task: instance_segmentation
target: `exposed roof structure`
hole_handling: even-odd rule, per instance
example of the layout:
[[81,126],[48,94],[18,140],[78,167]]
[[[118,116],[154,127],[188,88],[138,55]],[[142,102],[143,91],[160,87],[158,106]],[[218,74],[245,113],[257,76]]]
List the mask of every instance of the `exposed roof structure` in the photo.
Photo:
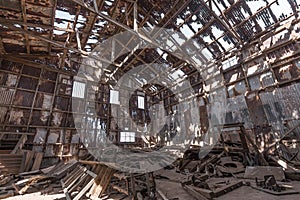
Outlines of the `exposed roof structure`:
[[[24,149],[28,166],[23,167],[25,171],[29,170],[29,160],[34,157],[37,161],[32,170],[59,160],[67,160],[71,158],[86,158],[89,153],[96,157],[81,163],[90,164],[96,162],[112,176],[113,170],[107,167],[117,168],[121,166],[141,173],[150,162],[152,172],[173,162],[177,157],[173,156],[181,153],[191,147],[197,147],[197,152],[187,151],[184,158],[203,155],[198,150],[209,146],[217,153],[202,163],[198,159],[197,167],[192,165],[191,170],[206,170],[205,162],[211,163],[227,154],[229,149],[241,148],[235,153],[248,165],[266,165],[269,161],[278,162],[275,157],[264,157],[267,153],[292,161],[297,155],[283,153],[277,149],[278,140],[299,145],[300,131],[299,125],[300,113],[300,0],[0,0],[0,155],[7,155],[0,159],[0,170],[18,172],[18,165],[9,159],[8,151],[16,156],[16,162],[20,162],[23,156],[18,154]],[[182,170],[190,163],[192,159],[178,167]],[[11,163],[12,169],[7,165],[1,164],[7,161]],[[77,162],[67,164],[75,167]],[[141,153],[150,153],[144,158]],[[161,163],[155,162],[164,156]],[[124,151],[118,155],[121,146]],[[165,154],[172,151],[172,157]],[[84,174],[94,177],[94,173]],[[217,169],[226,171],[226,167]]]
[[[28,106],[30,110],[28,114],[30,117],[35,109],[34,102],[18,102],[17,98],[32,99],[38,91],[49,92],[51,98],[54,91],[54,98],[53,103],[70,105],[69,97],[55,97],[57,86],[65,77],[66,81],[77,74],[81,66],[88,66],[92,69],[84,68],[84,78],[91,81],[97,72],[95,67],[106,65],[105,70],[100,72],[102,77],[98,81],[109,85],[111,90],[116,87],[120,78],[131,70],[140,66],[144,66],[142,70],[135,71],[133,79],[147,95],[151,96],[153,102],[165,100],[164,106],[167,112],[174,112],[173,106],[189,98],[197,97],[201,104],[205,105],[212,104],[215,96],[222,93],[229,98],[265,89],[298,80],[299,71],[296,64],[289,66],[294,72],[290,80],[281,79],[280,74],[286,65],[278,59],[273,59],[274,52],[284,54],[284,49],[288,48],[289,52],[285,61],[289,58],[289,63],[293,63],[298,55],[299,29],[299,2],[294,0],[283,1],[211,0],[162,1],[144,0],[136,1],[126,0],[106,1],[94,0],[12,0],[8,1],[0,1],[0,46],[4,66],[12,62],[44,68],[42,74],[50,73],[46,76],[23,71],[28,77],[21,77],[19,86],[33,91],[17,91],[14,105]],[[184,79],[189,82],[193,90],[182,96],[176,96],[171,90],[184,83]],[[33,118],[25,123],[27,127],[24,131],[29,132]],[[31,86],[20,86],[28,80],[33,81]],[[73,81],[61,83],[72,87]],[[56,105],[54,109],[60,110],[64,106]],[[58,79],[54,77],[58,73],[63,75]],[[200,123],[205,132],[207,126]],[[272,81],[268,84],[264,79]],[[45,88],[41,89],[41,81]],[[68,108],[66,112],[73,111]],[[100,87],[95,92],[101,91]],[[271,65],[278,68],[270,68]]]
[[152,1],[148,0],[142,1],[99,1],[95,0],[85,1],[77,0],[29,1],[25,0],[19,1],[1,1],[1,38],[2,42],[1,51],[8,54],[15,53],[22,55],[32,55],[41,54],[54,57],[60,55],[61,60],[74,54],[85,54],[91,51],[97,44],[122,31],[134,31],[134,26],[145,29],[148,33],[155,27],[161,27],[171,29],[183,34],[179,37],[193,38],[206,54],[207,58],[216,58],[229,53],[232,49],[244,46],[273,28],[283,20],[297,18],[297,8],[299,3],[293,0],[285,1],[247,1],[243,0],[237,1],[200,0],[178,1]]

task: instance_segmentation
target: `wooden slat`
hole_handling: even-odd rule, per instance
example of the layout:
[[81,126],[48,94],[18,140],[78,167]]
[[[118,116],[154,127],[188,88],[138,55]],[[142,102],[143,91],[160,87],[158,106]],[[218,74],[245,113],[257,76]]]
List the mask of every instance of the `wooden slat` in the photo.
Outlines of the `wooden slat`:
[[22,149],[22,148],[25,143],[27,139],[27,135],[22,135],[15,147],[12,151],[11,154],[15,154],[18,150]]
[[35,155],[35,159],[33,165],[31,169],[32,171],[39,170],[40,168],[41,163],[43,158],[43,153],[41,152],[36,152]]
[[35,133],[21,132],[5,132],[1,131],[0,134],[4,134],[5,136],[5,134],[14,135],[24,135],[22,134],[26,135],[29,135],[34,136],[35,134]]
[[73,200],[77,200],[81,199],[81,198],[93,184],[94,183],[94,179],[93,179],[91,180],[90,180],[88,184],[77,194]]
[[115,172],[115,170],[111,168],[104,166],[103,167],[103,171],[102,169],[100,174],[99,172],[95,180],[95,182],[93,187],[90,191],[91,196],[89,197],[92,199],[96,199],[105,192],[110,182],[111,178]]
[[25,166],[24,171],[29,171],[29,170],[31,166],[32,160],[34,156],[34,152],[30,151],[27,151],[25,154],[26,157],[25,162]]

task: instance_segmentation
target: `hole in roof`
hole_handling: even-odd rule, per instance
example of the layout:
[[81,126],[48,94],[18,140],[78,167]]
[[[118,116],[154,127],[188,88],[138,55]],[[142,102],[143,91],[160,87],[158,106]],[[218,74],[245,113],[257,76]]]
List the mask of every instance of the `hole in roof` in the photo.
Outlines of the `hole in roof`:
[[185,23],[180,29],[181,31],[186,37],[187,38],[189,39],[190,38],[194,35],[194,32],[192,31],[191,30]]
[[75,15],[71,15],[70,13],[64,11],[58,10],[56,10],[55,13],[55,18],[57,18],[67,20],[73,20],[75,19]]

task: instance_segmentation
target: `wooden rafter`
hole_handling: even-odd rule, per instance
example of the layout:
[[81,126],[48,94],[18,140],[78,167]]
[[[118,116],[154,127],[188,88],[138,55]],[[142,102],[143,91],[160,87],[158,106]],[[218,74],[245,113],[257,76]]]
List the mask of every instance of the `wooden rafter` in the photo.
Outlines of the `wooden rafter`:
[[[26,8],[26,4],[25,0],[21,0],[21,7],[23,20],[26,24],[27,20]],[[28,34],[24,34],[25,38],[25,44],[27,53],[30,54],[30,50],[29,39]],[[24,29],[27,30],[27,25],[23,25]]]
[[0,37],[0,54],[2,54],[6,53],[3,43],[2,37]]
[[[82,37],[81,42],[81,47],[82,45],[83,49],[86,44],[88,40],[90,35],[91,35],[93,29],[94,29],[96,21],[98,17],[98,15],[94,13],[91,13],[89,17],[88,23],[85,26],[84,31],[83,29],[83,34],[88,34],[88,36],[84,37]],[[100,0],[96,1],[96,0],[94,1],[94,5],[96,3],[98,6],[98,11],[103,7],[104,3],[104,1],[98,1]]]
[[[78,32],[75,33],[76,26],[78,19],[79,14],[80,12],[81,6],[77,6],[76,16],[75,17],[74,22],[72,26],[72,30],[75,32],[69,33],[68,32],[68,36],[66,41],[65,44],[66,47],[70,46],[72,44],[72,40],[76,35],[76,41],[78,41],[77,37],[78,39],[79,37]],[[62,59],[61,57],[60,67],[63,67],[64,66],[66,57],[68,52],[67,49],[64,49],[63,52]],[[67,29],[70,29],[69,24],[68,25]],[[81,49],[78,50],[81,51]]]
[[[52,16],[51,23],[52,27],[54,27],[55,17],[55,13],[57,5],[57,0],[53,0],[53,5],[54,3],[52,10]],[[48,45],[48,50],[49,54],[51,53],[52,45],[50,42]],[[50,35],[49,37],[51,41],[53,38],[53,31],[54,30],[50,31]]]

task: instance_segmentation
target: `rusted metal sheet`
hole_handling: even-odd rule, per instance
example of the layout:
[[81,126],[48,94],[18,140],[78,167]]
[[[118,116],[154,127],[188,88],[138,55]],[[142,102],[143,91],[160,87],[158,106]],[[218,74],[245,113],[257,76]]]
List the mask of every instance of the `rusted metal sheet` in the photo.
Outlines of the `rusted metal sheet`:
[[6,107],[0,107],[0,123],[4,123],[5,118],[8,108]]
[[253,127],[253,126],[248,109],[245,98],[243,95],[240,95],[233,98],[228,99],[227,103],[226,112],[226,124],[243,123],[245,124],[245,128],[249,128]]
[[245,99],[247,104],[247,106],[253,125],[258,126],[262,126],[268,123],[265,113],[263,109],[263,105],[258,94],[253,93],[248,95],[247,95]]
[[268,92],[262,93],[260,95],[267,118],[269,123],[274,125],[272,127],[282,135],[285,131],[284,121],[291,123],[290,126],[295,123],[294,121],[299,119],[299,111],[300,113],[299,107],[300,103],[299,98],[299,94],[300,90],[299,84],[295,84],[293,85],[276,89],[272,92]]
[[2,88],[0,86],[0,104],[4,105],[8,105],[11,103],[12,97],[13,99],[14,90],[10,89]]

